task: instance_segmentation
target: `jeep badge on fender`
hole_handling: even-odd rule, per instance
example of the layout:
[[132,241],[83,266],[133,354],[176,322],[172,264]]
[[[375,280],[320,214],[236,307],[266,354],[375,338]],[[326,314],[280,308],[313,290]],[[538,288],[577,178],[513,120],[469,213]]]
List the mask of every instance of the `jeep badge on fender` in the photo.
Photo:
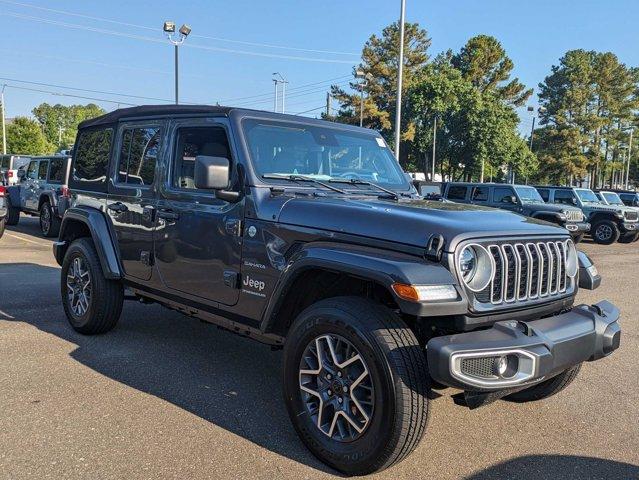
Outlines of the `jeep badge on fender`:
[[[418,196],[381,136],[372,130],[302,117],[223,107],[183,105],[159,105],[120,109],[80,124],[69,177],[70,205],[64,216],[53,252],[61,267],[61,298],[68,320],[75,330],[89,336],[114,329],[122,310],[125,288],[144,302],[155,302],[284,350],[282,386],[289,417],[302,442],[323,462],[348,475],[362,475],[385,469],[408,457],[426,433],[430,386],[462,389],[466,405],[473,408],[501,399],[524,402],[550,397],[569,385],[585,362],[600,360],[614,352],[620,344],[619,309],[605,300],[593,305],[573,305],[579,288],[596,288],[601,280],[588,257],[578,252],[569,230],[558,224],[532,220],[512,211],[426,199]],[[567,209],[543,209],[554,214]]]

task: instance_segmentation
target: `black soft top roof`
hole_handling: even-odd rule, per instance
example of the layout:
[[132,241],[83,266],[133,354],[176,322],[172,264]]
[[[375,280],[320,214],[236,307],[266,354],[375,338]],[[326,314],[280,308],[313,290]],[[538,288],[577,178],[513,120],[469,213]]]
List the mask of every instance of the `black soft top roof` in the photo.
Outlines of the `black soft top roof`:
[[199,105],[143,105],[127,108],[118,109],[101,116],[81,122],[78,128],[84,128],[116,123],[121,120],[127,118],[131,118],[153,116],[190,114],[216,114],[227,115],[234,108],[230,107]]

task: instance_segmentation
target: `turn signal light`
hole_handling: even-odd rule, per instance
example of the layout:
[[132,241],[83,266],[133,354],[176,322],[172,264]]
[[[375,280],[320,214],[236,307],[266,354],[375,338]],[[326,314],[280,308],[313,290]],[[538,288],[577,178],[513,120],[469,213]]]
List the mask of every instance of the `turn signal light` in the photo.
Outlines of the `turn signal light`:
[[458,297],[456,289],[453,285],[410,285],[398,283],[394,283],[392,288],[396,295],[405,300],[414,302],[427,301],[456,300]]

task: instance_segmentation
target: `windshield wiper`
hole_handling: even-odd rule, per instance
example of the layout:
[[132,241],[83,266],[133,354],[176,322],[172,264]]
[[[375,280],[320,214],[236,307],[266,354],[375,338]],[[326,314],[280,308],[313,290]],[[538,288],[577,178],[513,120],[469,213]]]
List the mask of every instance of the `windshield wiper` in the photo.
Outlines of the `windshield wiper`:
[[386,193],[391,196],[396,200],[400,199],[399,198],[400,194],[389,189],[383,187],[375,183],[359,179],[347,179],[343,180],[335,179],[331,179],[330,182],[341,183],[345,183],[354,185],[358,185],[371,186],[380,190]]
[[348,194],[348,192],[338,188],[334,187],[316,179],[297,174],[263,174],[261,178],[270,179],[276,179],[292,181],[298,181],[309,182],[317,184],[323,187],[342,194]]

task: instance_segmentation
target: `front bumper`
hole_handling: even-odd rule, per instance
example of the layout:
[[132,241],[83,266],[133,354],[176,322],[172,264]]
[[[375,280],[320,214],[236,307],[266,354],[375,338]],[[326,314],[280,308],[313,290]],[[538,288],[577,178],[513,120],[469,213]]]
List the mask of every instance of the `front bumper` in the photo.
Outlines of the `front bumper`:
[[[591,306],[581,305],[564,314],[527,322],[511,320],[496,323],[489,329],[433,338],[427,343],[427,356],[430,375],[438,383],[468,391],[491,391],[518,388],[540,382],[584,361],[593,361],[607,356],[619,347],[620,341],[619,310],[609,302],[603,301]],[[515,359],[516,371],[509,369],[503,377],[493,367],[502,358]]]
[[577,223],[569,223],[565,224],[565,228],[573,235],[578,235],[584,233],[588,233],[591,228],[591,224],[587,222],[579,222]]

